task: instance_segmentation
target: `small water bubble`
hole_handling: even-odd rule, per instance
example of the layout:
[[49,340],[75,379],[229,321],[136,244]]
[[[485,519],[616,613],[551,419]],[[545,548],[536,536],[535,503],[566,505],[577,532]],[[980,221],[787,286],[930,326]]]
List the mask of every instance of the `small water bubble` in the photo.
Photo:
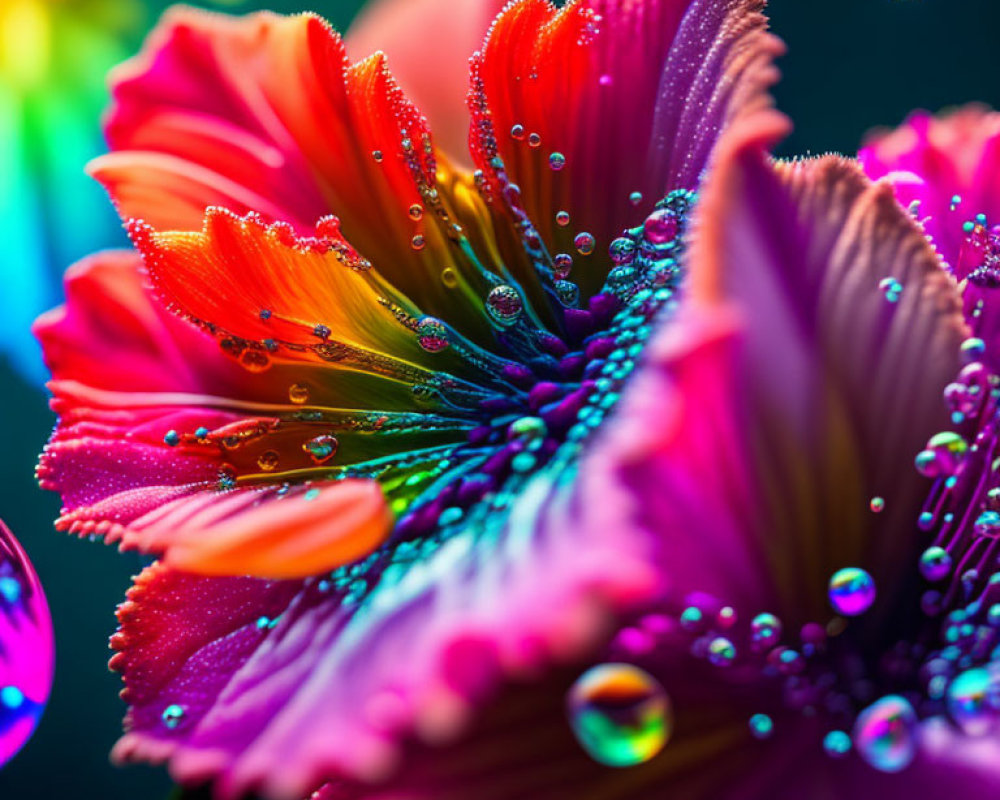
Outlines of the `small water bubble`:
[[411,242],[411,248],[415,251],[420,251],[424,249],[426,245],[426,241],[424,236],[420,234],[417,234],[412,237]]
[[950,715],[957,725],[967,734],[973,736],[982,736],[990,732],[997,723],[996,709],[991,707],[991,699],[1000,687],[1000,674],[993,672],[986,668],[980,667],[964,671],[953,679],[947,690],[947,708]]
[[761,740],[769,738],[773,734],[774,726],[773,721],[771,717],[762,713],[758,713],[751,716],[748,723],[751,734],[754,738]]
[[776,644],[780,640],[782,632],[782,622],[773,614],[765,612],[757,615],[750,622],[751,636],[755,649],[767,649]]
[[968,450],[968,442],[960,435],[953,432],[947,431],[934,435],[928,442],[924,450],[919,453],[914,461],[919,472],[926,477],[933,478],[953,474],[963,461]]
[[995,538],[1000,536],[1000,512],[993,510],[986,510],[981,512],[975,521],[973,531],[976,536]]
[[853,728],[853,742],[861,756],[874,768],[884,772],[899,772],[910,764],[916,754],[916,735],[917,719],[915,711],[909,701],[898,695],[888,695],[878,700],[860,713]]
[[518,141],[522,141],[525,137],[525,129],[523,125],[519,124],[514,124],[510,131],[510,136],[514,139]]
[[894,278],[883,278],[879,284],[879,289],[887,301],[891,303],[895,303],[899,301],[903,290],[902,284]]
[[629,196],[629,202],[634,206],[638,206],[642,202],[643,198],[643,194],[638,191],[632,191]]
[[679,224],[675,215],[667,209],[658,209],[647,217],[644,224],[644,232],[647,239],[652,243],[658,245],[667,243],[675,239],[679,230]]
[[372,150],[372,156],[373,160],[377,163],[381,163],[383,160],[383,154],[381,150]]
[[884,510],[885,506],[885,500],[880,496],[876,496],[871,499],[869,504],[870,510],[874,513],[880,513]]
[[560,171],[566,166],[566,158],[561,152],[552,152],[549,157],[549,166],[554,171]]
[[488,295],[486,301],[486,308],[489,315],[494,321],[503,326],[509,326],[515,323],[521,315],[523,308],[523,301],[516,289],[508,285],[501,285],[493,288]]
[[324,464],[331,460],[337,452],[339,445],[338,441],[333,435],[326,434],[314,437],[303,444],[303,449],[311,458],[314,463],[318,465]]
[[419,204],[414,204],[409,207],[408,212],[409,217],[414,221],[418,221],[422,219],[423,215],[423,207]]
[[576,283],[565,280],[557,280],[553,286],[560,301],[564,306],[571,307],[576,305],[579,299],[580,294],[579,287]]
[[635,259],[636,249],[636,243],[630,238],[626,236],[616,238],[612,241],[609,247],[609,255],[613,263],[620,266],[629,264]]
[[927,581],[936,582],[942,580],[951,573],[952,559],[949,553],[944,549],[938,546],[930,546],[920,556],[919,569],[922,575]]
[[588,232],[581,232],[574,237],[574,246],[581,255],[587,256],[593,253],[596,245],[595,237]]
[[437,318],[427,316],[421,319],[417,325],[416,330],[419,346],[427,352],[436,353],[446,349],[450,346],[450,343],[447,326]]
[[657,680],[640,668],[628,664],[610,663],[592,667],[574,683],[567,697],[567,708],[570,725],[579,743],[594,760],[606,766],[624,768],[647,762],[661,751],[671,735],[673,724],[672,706],[669,697]]
[[869,573],[858,567],[848,567],[837,571],[831,578],[828,587],[828,596],[830,604],[836,612],[845,616],[857,616],[866,612],[874,603],[876,596],[875,582]]
[[267,450],[258,457],[257,462],[260,469],[267,472],[274,471],[278,466],[280,458],[278,453],[273,450]]
[[558,225],[562,227],[568,226],[571,220],[570,214],[566,211],[562,210],[558,211],[555,218]]
[[309,399],[310,395],[308,387],[306,385],[299,383],[295,383],[290,386],[288,392],[289,400],[293,403],[299,405],[305,404]]
[[735,661],[736,655],[736,649],[733,643],[728,639],[724,637],[716,637],[708,644],[708,659],[711,664],[718,667],[728,667]]
[[829,732],[824,736],[823,743],[823,747],[826,754],[832,758],[841,758],[847,755],[851,751],[852,744],[850,736],[846,732],[839,730],[834,730]]
[[166,707],[161,714],[161,720],[164,726],[172,730],[177,728],[184,718],[186,713],[184,708],[178,704],[171,704]]
[[528,143],[530,147],[535,148],[539,147],[541,144],[541,136],[537,133],[532,132],[528,137]]

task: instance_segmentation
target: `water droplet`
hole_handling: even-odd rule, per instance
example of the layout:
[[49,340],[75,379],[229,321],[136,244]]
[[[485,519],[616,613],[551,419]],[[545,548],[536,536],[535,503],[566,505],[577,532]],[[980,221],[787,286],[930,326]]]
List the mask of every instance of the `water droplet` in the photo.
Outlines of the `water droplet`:
[[419,251],[423,250],[426,245],[426,241],[423,235],[417,234],[412,237],[411,242],[411,246],[414,251]]
[[409,217],[414,221],[418,221],[422,219],[423,215],[423,207],[419,204],[414,204],[409,207],[408,212]]
[[443,351],[451,345],[448,336],[448,330],[444,323],[433,317],[424,317],[418,322],[416,330],[420,347],[426,351],[432,353]]
[[523,309],[523,301],[516,289],[508,285],[502,285],[492,288],[486,300],[486,308],[490,317],[500,325],[507,326],[514,324],[520,316]]
[[571,218],[569,213],[565,211],[559,211],[556,215],[556,220],[557,224],[563,227],[567,226],[570,222]]
[[768,738],[772,735],[774,727],[772,718],[765,714],[759,713],[751,716],[748,723],[750,731],[754,738],[762,740]]
[[581,232],[574,237],[574,245],[580,254],[586,256],[592,254],[595,248],[596,244],[594,236],[587,232]]
[[967,363],[972,363],[980,360],[985,353],[986,347],[984,340],[977,337],[971,337],[964,340],[960,346],[960,353],[963,359]]
[[736,655],[736,649],[733,643],[728,639],[724,637],[716,637],[708,645],[708,661],[715,666],[722,667],[728,667],[735,661]]
[[535,148],[539,147],[541,143],[541,136],[537,133],[531,133],[528,137],[528,143],[530,147]]
[[634,260],[636,252],[636,243],[629,237],[623,236],[614,239],[609,247],[609,255],[612,261],[616,265],[625,265],[629,264]]
[[570,273],[573,263],[572,255],[561,253],[554,256],[553,261],[554,273],[558,279],[565,279]]
[[566,166],[566,158],[561,152],[552,152],[549,157],[549,166],[554,171],[560,171]]
[[917,717],[909,701],[898,695],[888,695],[880,699],[861,712],[854,725],[853,734],[854,745],[865,760],[873,767],[884,772],[898,772],[910,764],[916,752],[915,732]]
[[992,673],[986,668],[980,667],[964,671],[953,679],[947,691],[947,709],[952,718],[967,735],[981,736],[989,732],[997,723],[996,709],[991,707],[991,703],[1000,687],[1000,673]]
[[885,506],[885,499],[879,496],[876,496],[871,499],[870,504],[870,510],[874,513],[880,513],[884,510]]
[[633,206],[637,206],[642,202],[643,198],[643,194],[638,191],[633,191],[629,196],[629,201]]
[[548,435],[548,429],[544,420],[538,417],[524,416],[509,424],[506,434],[509,442],[517,441],[524,442],[528,449],[533,449],[542,443]]
[[916,456],[915,463],[918,471],[926,477],[934,478],[954,473],[963,461],[968,450],[968,443],[962,436],[954,432],[946,431],[935,435],[928,442],[927,447]]
[[288,392],[289,400],[293,403],[300,405],[306,403],[309,399],[310,394],[307,385],[296,383],[290,386]]
[[339,446],[338,440],[333,435],[320,435],[311,439],[303,444],[303,450],[308,453],[315,464],[319,465],[328,462],[336,453]]
[[177,704],[171,704],[164,709],[161,715],[161,719],[165,727],[172,730],[177,728],[181,723],[186,713],[183,707]]
[[855,567],[849,567],[837,571],[830,579],[828,589],[828,596],[830,604],[837,613],[847,616],[858,616],[867,611],[875,601],[876,595],[875,582],[869,573],[862,569]]
[[525,137],[525,130],[523,125],[519,124],[514,124],[511,129],[510,134],[512,138],[518,141],[522,141]]
[[823,740],[823,747],[826,754],[833,758],[842,758],[850,752],[852,745],[851,738],[846,732],[839,730],[834,730],[827,733]]
[[992,510],[985,510],[977,518],[975,522],[973,531],[975,535],[994,538],[1000,535],[1000,512]]
[[774,615],[766,612],[757,615],[751,621],[750,625],[752,641],[755,649],[761,650],[768,649],[779,641],[782,633],[782,622]]
[[952,196],[950,203],[950,210],[955,211],[961,203],[962,199],[960,195],[957,194]]
[[559,299],[562,304],[569,307],[575,306],[579,299],[579,286],[574,282],[563,280],[559,280],[555,282],[554,288]]
[[373,158],[376,163],[381,163],[383,160],[383,152],[379,150],[375,150],[371,152]]
[[687,631],[692,632],[698,632],[704,627],[704,615],[700,608],[693,606],[689,606],[682,611],[679,620],[682,628]]
[[49,611],[41,584],[34,569],[20,545],[7,528],[0,521],[0,638],[0,726],[0,767],[20,750],[35,730],[49,695],[54,665],[54,645]]
[[879,289],[887,301],[891,303],[895,303],[899,301],[903,290],[902,284],[894,278],[883,278],[879,284]]
[[258,465],[261,470],[269,472],[275,470],[279,463],[280,458],[277,452],[273,450],[267,450],[258,457],[257,462]]
[[267,370],[271,365],[271,361],[266,352],[255,348],[247,348],[242,354],[240,358],[240,363],[243,368],[252,373],[258,373]]
[[920,557],[919,570],[925,579],[932,582],[940,581],[950,574],[952,566],[952,558],[946,550],[938,546],[931,546],[926,549]]
[[166,445],[173,447],[181,443],[181,435],[175,430],[169,430],[164,436],[163,440]]
[[575,682],[567,697],[568,718],[575,736],[586,752],[597,762],[612,767],[629,767],[647,762],[660,752],[671,735],[673,723],[672,707],[669,698],[663,688],[650,674],[630,664],[609,663],[591,668]]
[[646,238],[653,244],[665,244],[675,239],[679,229],[678,221],[674,214],[667,209],[657,209],[645,219],[644,230]]
[[444,285],[449,288],[455,288],[459,282],[457,272],[451,267],[447,267],[441,271],[441,280]]

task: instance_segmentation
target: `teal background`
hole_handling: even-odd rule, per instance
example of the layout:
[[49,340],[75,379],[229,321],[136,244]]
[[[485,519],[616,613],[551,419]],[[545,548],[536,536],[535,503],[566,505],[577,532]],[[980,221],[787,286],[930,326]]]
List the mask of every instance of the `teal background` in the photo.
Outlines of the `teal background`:
[[[119,732],[123,705],[117,700],[118,678],[107,671],[107,640],[114,627],[113,612],[140,562],[101,546],[54,533],[51,524],[58,510],[58,499],[37,489],[32,474],[35,461],[53,423],[43,392],[24,383],[6,363],[0,363],[0,513],[26,546],[47,588],[59,649],[53,698],[36,735],[21,754],[0,772],[0,797],[4,800],[95,798],[102,800],[140,800],[165,798],[171,785],[162,771],[145,767],[111,768],[106,755]],[[911,108],[935,109],[976,99],[1000,107],[1000,59],[997,32],[1000,28],[1000,4],[993,0],[771,0],[772,28],[787,41],[790,53],[780,63],[785,77],[776,94],[780,107],[792,116],[797,128],[782,150],[783,155],[838,151],[852,155],[865,131],[875,125],[897,125]],[[313,6],[343,29],[361,2],[341,0]],[[299,5],[242,3],[239,10],[267,6],[287,11],[304,10]],[[109,229],[108,244],[120,243],[120,234]],[[0,319],[0,336],[11,335]]]

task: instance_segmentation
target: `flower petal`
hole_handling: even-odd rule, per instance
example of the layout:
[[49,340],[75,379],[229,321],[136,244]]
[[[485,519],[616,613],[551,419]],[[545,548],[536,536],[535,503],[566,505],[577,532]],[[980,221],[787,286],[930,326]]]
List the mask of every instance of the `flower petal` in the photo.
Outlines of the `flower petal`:
[[353,22],[345,38],[348,52],[357,60],[377,51],[384,51],[394,75],[405,92],[427,116],[439,147],[456,163],[469,162],[468,147],[469,112],[465,101],[468,88],[469,59],[479,46],[493,19],[506,6],[506,0],[476,0],[457,2],[450,0],[375,0],[365,4]]
[[[498,196],[508,196],[507,182],[518,185],[522,206],[552,252],[573,253],[574,234],[587,232],[595,236],[600,253],[622,229],[640,224],[657,200],[673,189],[695,189],[723,128],[741,111],[771,102],[766,92],[778,77],[771,61],[783,50],[779,41],[767,33],[762,0],[660,0],[638,3],[621,0],[594,0],[571,3],[559,11],[546,0],[525,0],[510,4],[496,22],[472,65],[473,155]],[[585,292],[599,288],[607,271],[607,260],[600,255],[575,273]],[[569,212],[570,222],[566,227],[556,222],[557,212]],[[552,161],[553,153],[562,154],[564,167]]]
[[[700,206],[690,258],[690,299],[678,322],[664,326],[648,350],[649,365],[623,399],[619,425],[612,434],[625,455],[622,476],[641,499],[643,524],[659,535],[675,591],[705,590],[753,613],[764,610],[787,615],[790,626],[827,618],[827,580],[836,569],[853,565],[870,570],[883,597],[910,598],[903,589],[920,547],[914,524],[928,488],[911,465],[914,456],[947,419],[940,392],[959,369],[959,345],[966,332],[955,282],[945,273],[918,226],[899,208],[888,185],[870,183],[854,163],[835,157],[771,166],[762,150],[781,135],[783,124],[766,112],[746,118],[726,141]],[[653,396],[666,397],[668,424],[652,420]],[[903,286],[898,296],[886,297],[879,284],[893,278]],[[868,504],[876,495],[885,499],[885,512],[873,515]],[[867,617],[884,621],[892,609],[884,603]]]
[[893,182],[898,197],[905,206],[919,201],[918,217],[945,260],[954,268],[959,268],[959,256],[965,236],[962,224],[983,212],[992,220],[1000,219],[1000,115],[981,106],[971,105],[936,117],[924,112],[913,113],[900,128],[890,132],[879,131],[869,136],[858,156],[867,174],[874,179],[886,177]]
[[[304,583],[279,609],[267,605],[270,590],[261,589],[259,610],[232,613],[226,596],[240,585],[229,579],[191,579],[158,566],[141,579],[123,616],[115,667],[124,669],[132,709],[130,731],[115,750],[118,758],[170,758],[173,775],[184,783],[216,778],[220,797],[234,797],[249,789],[271,798],[301,798],[327,780],[368,782],[390,778],[409,738],[431,743],[451,741],[473,720],[472,710],[490,696],[503,675],[533,675],[553,662],[577,658],[603,639],[608,608],[623,608],[655,593],[640,544],[582,506],[585,496],[598,494],[600,474],[594,471],[575,489],[570,482],[539,475],[505,515],[482,517],[447,537],[410,542],[395,541],[362,563]],[[276,623],[234,662],[223,661],[224,686],[201,671],[205,655],[256,634],[247,628],[259,616]],[[207,604],[218,609],[209,631],[203,627],[196,644],[175,645],[175,630],[186,630],[185,619]],[[172,653],[170,675],[151,683],[145,676],[162,648]],[[185,708],[184,723],[174,728],[164,725],[162,713],[175,704]],[[146,620],[169,616],[169,624],[152,626]]]

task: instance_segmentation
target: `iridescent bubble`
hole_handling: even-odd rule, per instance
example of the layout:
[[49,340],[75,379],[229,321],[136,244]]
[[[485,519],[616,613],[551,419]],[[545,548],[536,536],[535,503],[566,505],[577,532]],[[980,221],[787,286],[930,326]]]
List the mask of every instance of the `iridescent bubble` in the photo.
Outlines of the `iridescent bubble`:
[[643,196],[641,192],[637,191],[632,191],[629,196],[629,201],[633,206],[637,206],[642,202]]
[[852,746],[851,738],[846,732],[839,730],[834,730],[829,732],[824,736],[823,743],[823,747],[826,754],[833,758],[841,758],[848,754]]
[[981,357],[985,354],[986,346],[983,339],[976,337],[971,337],[964,340],[960,346],[960,353],[963,359],[968,363],[979,361]]
[[409,207],[408,212],[409,217],[415,221],[419,221],[423,216],[423,207],[419,204],[414,204]]
[[917,724],[916,714],[909,701],[898,695],[888,695],[878,700],[860,713],[853,728],[853,742],[858,751],[868,764],[883,772],[897,772],[908,766],[913,759],[916,749],[915,733]]
[[514,124],[511,129],[510,134],[513,139],[520,141],[525,138],[525,130],[523,125],[519,124]]
[[975,535],[986,537],[997,537],[1000,533],[1000,512],[992,510],[987,510],[980,513],[975,522],[973,530]]
[[0,521],[0,765],[5,763],[18,752],[31,736],[42,713],[50,692],[54,666],[54,646],[50,615],[40,582],[25,553],[8,529]]
[[565,211],[558,211],[556,214],[556,220],[557,224],[563,227],[567,226],[570,222],[571,218],[569,213]]
[[581,255],[590,255],[594,251],[596,244],[594,236],[587,232],[580,232],[574,239],[574,245]]
[[571,255],[564,253],[558,253],[553,258],[554,274],[560,279],[565,279],[569,274],[573,264],[573,260]]
[[574,684],[567,695],[567,708],[570,725],[579,743],[595,761],[610,767],[628,767],[647,762],[660,752],[671,735],[673,723],[672,707],[668,696],[662,686],[651,675],[635,666],[619,663],[607,663],[590,668]]
[[500,325],[507,326],[514,324],[520,316],[523,309],[523,302],[517,290],[508,285],[501,285],[493,288],[488,295],[486,301],[487,312],[492,319]]
[[528,143],[530,147],[535,148],[539,147],[541,143],[541,136],[537,133],[532,132],[528,137]]
[[182,706],[178,704],[171,704],[166,707],[161,714],[161,720],[166,728],[173,730],[177,728],[183,720],[186,712]]
[[424,236],[420,234],[412,236],[411,243],[412,250],[419,251],[423,250],[426,245],[426,241]]
[[934,582],[944,579],[950,574],[952,566],[952,558],[946,550],[938,546],[931,546],[924,551],[920,558],[919,569],[924,578],[929,581]]
[[847,616],[857,616],[867,611],[874,602],[876,595],[875,583],[870,574],[861,568],[849,567],[837,571],[830,579],[828,587],[828,597],[831,605],[837,613]]
[[554,285],[555,291],[561,303],[566,306],[575,306],[579,299],[579,286],[575,283],[565,280],[557,280]]
[[935,435],[928,442],[924,450],[917,455],[915,462],[917,468],[920,473],[927,477],[933,478],[954,473],[962,462],[968,450],[968,443],[962,436],[954,432],[947,431]]
[[679,228],[677,219],[672,212],[666,209],[658,209],[647,218],[644,224],[644,231],[647,238],[654,244],[664,244],[676,238]]
[[751,716],[748,723],[752,735],[757,739],[765,739],[770,737],[773,732],[773,720],[766,714],[759,713]]
[[615,238],[609,247],[609,255],[612,261],[616,265],[623,265],[631,263],[634,260],[637,248],[635,242],[630,238],[626,236]]
[[782,631],[782,623],[775,615],[766,612],[757,615],[751,621],[750,625],[752,641],[755,649],[761,650],[766,649],[776,644],[780,639]]
[[880,513],[884,510],[885,506],[885,499],[879,496],[871,498],[870,505],[870,510],[874,513]]
[[566,166],[566,158],[561,152],[552,152],[549,157],[549,166],[554,171],[560,171]]
[[682,628],[687,631],[694,632],[701,630],[704,624],[704,614],[700,609],[694,606],[689,606],[682,611],[679,620]]
[[728,667],[735,661],[736,655],[736,649],[733,643],[728,639],[724,637],[716,637],[709,643],[708,650],[708,659],[714,666],[723,667]]
[[990,732],[997,720],[997,710],[991,707],[991,699],[1000,684],[1000,676],[991,673],[987,668],[980,667],[964,671],[953,679],[947,690],[947,708],[951,717],[964,732],[973,736],[981,736]]

